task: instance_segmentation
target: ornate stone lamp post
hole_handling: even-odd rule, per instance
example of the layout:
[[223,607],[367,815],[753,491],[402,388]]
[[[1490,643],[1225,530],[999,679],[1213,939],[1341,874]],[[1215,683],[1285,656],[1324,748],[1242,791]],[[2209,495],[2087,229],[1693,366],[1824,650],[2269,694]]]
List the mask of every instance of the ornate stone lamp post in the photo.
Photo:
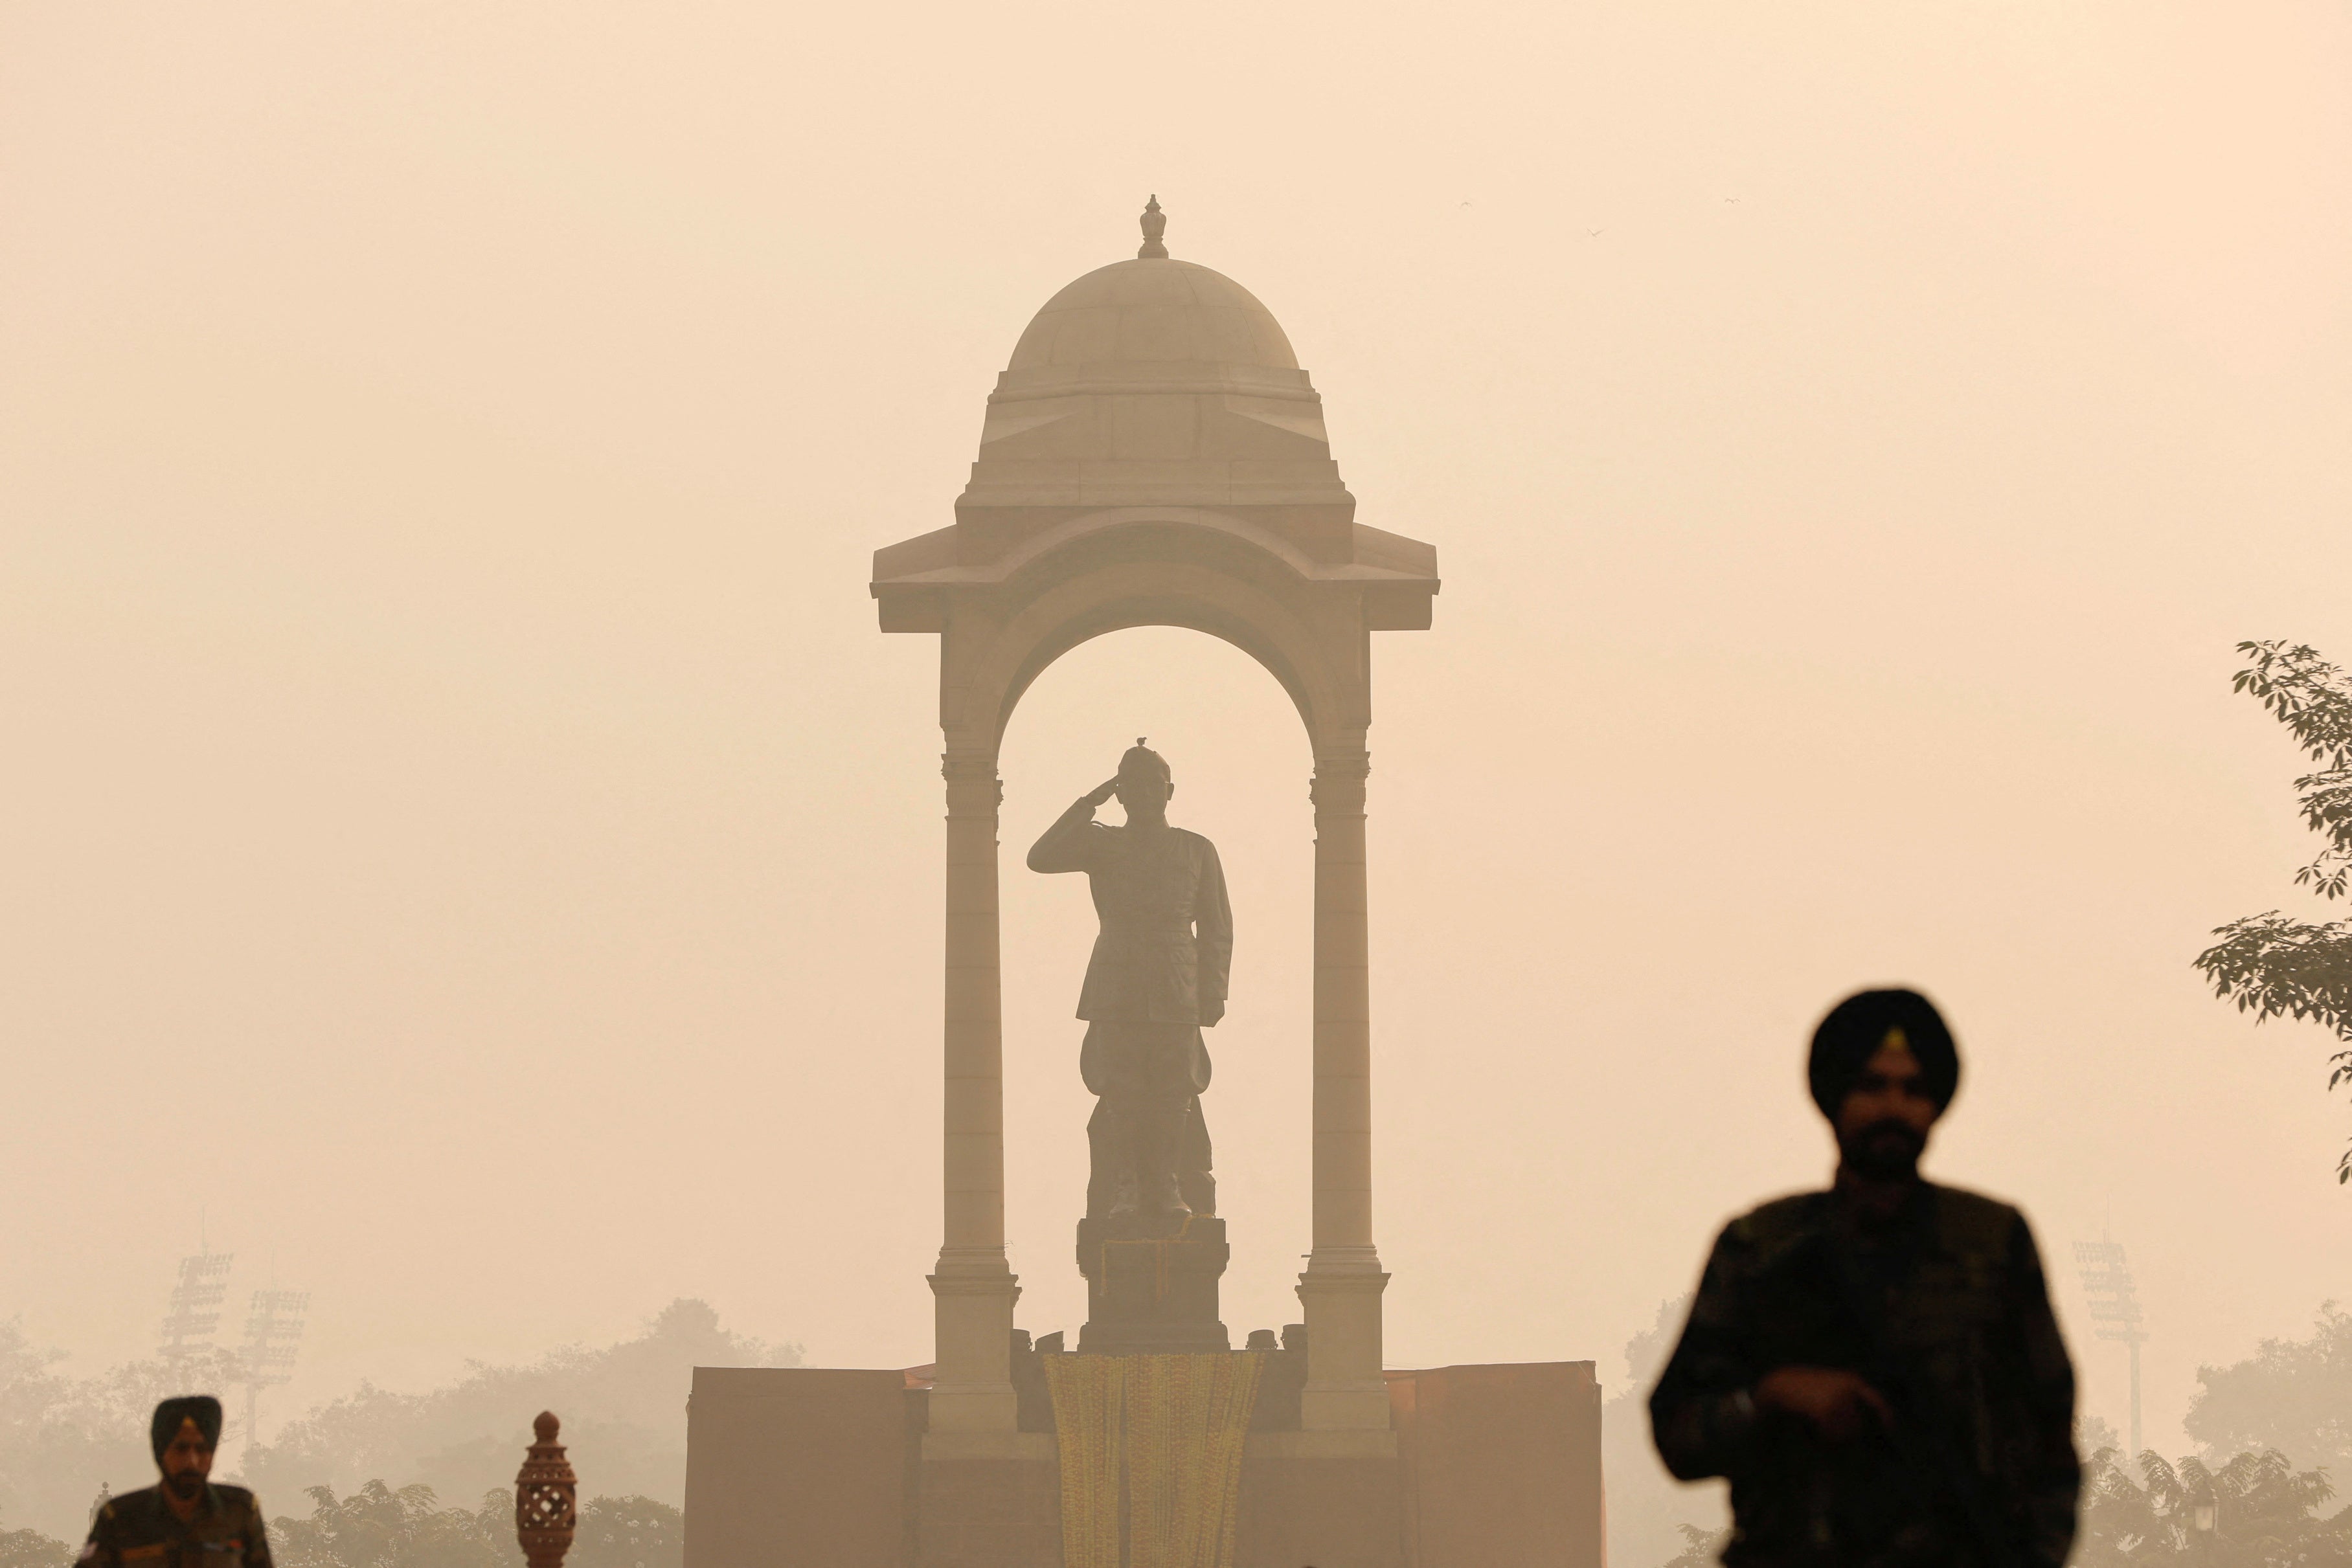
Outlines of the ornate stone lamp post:
[[516,1534],[530,1568],[560,1568],[576,1532],[576,1477],[566,1458],[564,1448],[555,1440],[561,1425],[554,1414],[543,1411],[533,1423],[537,1440],[530,1448],[516,1480]]

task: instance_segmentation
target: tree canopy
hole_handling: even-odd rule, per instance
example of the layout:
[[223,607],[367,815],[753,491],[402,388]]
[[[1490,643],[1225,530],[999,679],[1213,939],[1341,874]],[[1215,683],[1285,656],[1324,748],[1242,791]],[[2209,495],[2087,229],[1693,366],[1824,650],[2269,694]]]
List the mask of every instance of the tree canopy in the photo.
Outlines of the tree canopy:
[[[2316,858],[2295,873],[2294,883],[2331,900],[2343,896],[2352,882],[2352,679],[2305,644],[2263,642],[2237,645],[2252,662],[2233,677],[2233,689],[2252,695],[2285,727],[2318,768],[2294,780],[2305,824],[2327,841]],[[2347,1045],[2330,1059],[2329,1089],[2352,1082],[2352,920],[2317,923],[2296,920],[2275,909],[2215,929],[2216,942],[2194,961],[2221,996],[2262,1020],[2283,1016],[2321,1023]],[[2348,1145],[2337,1169],[2339,1182],[2352,1181],[2352,1145]]]
[[[196,1389],[231,1386],[238,1371],[233,1352],[207,1347],[169,1361],[156,1357],[122,1364],[95,1377],[76,1380],[58,1370],[63,1354],[33,1344],[15,1322],[0,1322],[0,1519],[38,1531],[63,1531],[70,1526],[77,1542],[102,1484],[119,1492],[152,1483],[157,1476],[147,1437],[153,1406],[165,1397]],[[16,1568],[12,1559],[0,1554],[0,1568]]]
[[308,1489],[313,1507],[308,1519],[280,1517],[271,1522],[273,1558],[284,1568],[507,1568],[516,1553],[511,1494],[489,1493],[478,1511],[440,1508],[431,1487],[415,1483],[396,1490],[373,1479],[341,1499],[326,1485]]
[[317,1485],[350,1491],[378,1477],[424,1484],[439,1496],[478,1496],[512,1479],[538,1411],[553,1410],[563,1419],[562,1439],[581,1458],[584,1482],[602,1493],[683,1499],[686,1405],[695,1365],[798,1364],[797,1346],[775,1346],[726,1331],[709,1303],[686,1298],[672,1302],[635,1338],[603,1348],[566,1347],[521,1367],[474,1364],[451,1385],[419,1395],[398,1394],[367,1385],[280,1427],[269,1444],[245,1454],[238,1479],[268,1500],[298,1497]]
[[2323,1304],[2310,1337],[2294,1340],[2264,1339],[2252,1357],[2225,1367],[2200,1367],[2200,1385],[2183,1425],[2189,1435],[2210,1453],[2267,1448],[2281,1449],[2299,1464],[2325,1468],[2332,1476],[2352,1475],[2352,1317],[2332,1301]]
[[[414,1484],[395,1490],[373,1479],[343,1498],[323,1486],[309,1489],[313,1510],[307,1519],[279,1518],[271,1524],[274,1557],[282,1568],[511,1568],[517,1558],[513,1494],[501,1489],[486,1493],[478,1509],[442,1508],[430,1486]],[[677,1509],[641,1497],[597,1497],[583,1504],[566,1568],[679,1568],[683,1561],[682,1516]]]
[[2245,1451],[2215,1469],[2192,1455],[2170,1463],[2150,1449],[2138,1458],[2142,1479],[2134,1481],[2114,1448],[2101,1448],[2085,1465],[2080,1528],[2070,1563],[2076,1568],[2147,1568],[2163,1563],[2183,1568],[2344,1568],[2352,1563],[2352,1509],[2324,1516],[2318,1510],[2335,1492],[2322,1470],[2298,1470],[2277,1450]]
[[75,1550],[67,1543],[32,1530],[0,1531],[0,1568],[70,1568]]

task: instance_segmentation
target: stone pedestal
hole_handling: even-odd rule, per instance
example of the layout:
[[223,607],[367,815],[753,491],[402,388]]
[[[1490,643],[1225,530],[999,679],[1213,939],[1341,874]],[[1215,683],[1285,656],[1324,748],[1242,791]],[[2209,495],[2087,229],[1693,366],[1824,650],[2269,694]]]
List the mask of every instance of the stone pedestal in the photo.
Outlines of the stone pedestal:
[[1089,1318],[1081,1332],[1078,1351],[1094,1354],[1171,1354],[1229,1350],[1227,1329],[1220,1319],[1219,1282],[1231,1256],[1223,1218],[1195,1215],[1171,1238],[1148,1239],[1119,1232],[1105,1220],[1081,1219],[1077,1231],[1077,1263],[1088,1284]]
[[[1474,1365],[1385,1373],[1391,1429],[1300,1430],[1297,1402],[1306,1374],[1296,1350],[1271,1354],[1244,1451],[1234,1568],[1604,1568],[1600,1389],[1591,1363]],[[943,1430],[930,1423],[929,1372],[698,1367],[688,1413],[685,1566],[696,1568],[1061,1568],[1058,1452],[1048,1409],[1037,1411],[1039,1430]],[[1008,1349],[1013,1385],[1025,1387],[1041,1352]]]

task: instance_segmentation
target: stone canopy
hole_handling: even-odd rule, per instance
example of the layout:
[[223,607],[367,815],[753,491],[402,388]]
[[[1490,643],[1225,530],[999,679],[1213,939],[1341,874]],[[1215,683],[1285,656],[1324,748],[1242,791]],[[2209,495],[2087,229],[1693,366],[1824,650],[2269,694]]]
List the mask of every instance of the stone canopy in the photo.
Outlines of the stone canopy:
[[1139,255],[1086,274],[1054,296],[1025,328],[989,401],[978,456],[950,527],[877,550],[871,584],[884,632],[937,633],[947,802],[942,1244],[935,1274],[937,1358],[925,1451],[1018,1437],[1008,1359],[1017,1285],[1008,1265],[1003,1220],[1003,1053],[998,883],[999,748],[1014,706],[1040,673],[1079,643],[1130,626],[1179,625],[1222,637],[1256,658],[1291,695],[1311,743],[1316,835],[1312,1247],[1298,1287],[1308,1336],[1301,1429],[1394,1454],[1381,1348],[1380,1295],[1388,1280],[1373,1240],[1365,821],[1371,632],[1427,629],[1439,580],[1431,546],[1360,524],[1328,449],[1319,397],[1271,312],[1230,277],[1168,255],[1157,200],[1145,210]]

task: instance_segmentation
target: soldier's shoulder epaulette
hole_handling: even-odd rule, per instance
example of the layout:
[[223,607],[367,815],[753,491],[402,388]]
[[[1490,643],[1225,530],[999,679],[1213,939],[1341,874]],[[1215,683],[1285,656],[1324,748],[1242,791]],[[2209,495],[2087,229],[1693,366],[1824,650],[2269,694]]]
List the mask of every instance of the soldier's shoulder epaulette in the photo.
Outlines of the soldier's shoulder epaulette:
[[100,1511],[106,1517],[120,1519],[132,1517],[147,1511],[160,1510],[163,1507],[162,1485],[158,1484],[113,1494]]
[[1818,1228],[1826,1195],[1817,1190],[1789,1195],[1766,1202],[1732,1221],[1727,1228],[1727,1235],[1769,1257],[1801,1240]]
[[147,1519],[162,1512],[161,1488],[157,1486],[113,1494],[99,1507],[92,1520],[93,1530],[136,1529]]
[[1957,1256],[1999,1259],[2008,1254],[2016,1228],[2023,1222],[2021,1212],[2012,1205],[1987,1196],[1959,1188],[1938,1186],[1935,1188],[1937,1238],[1946,1250]]

